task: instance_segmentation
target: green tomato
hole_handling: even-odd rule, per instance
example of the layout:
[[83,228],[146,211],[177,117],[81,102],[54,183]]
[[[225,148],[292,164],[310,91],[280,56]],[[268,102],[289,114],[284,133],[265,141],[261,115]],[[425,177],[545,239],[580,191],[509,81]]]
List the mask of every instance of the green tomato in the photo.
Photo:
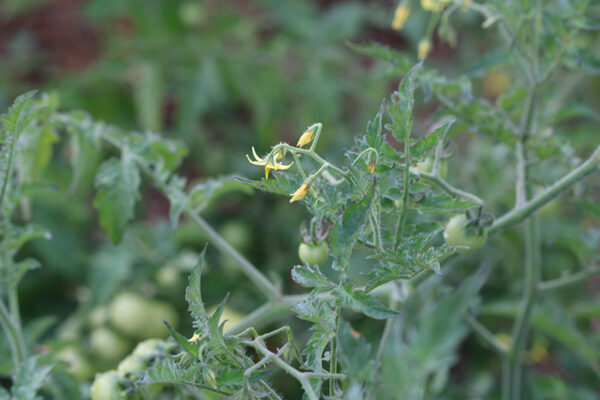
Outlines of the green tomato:
[[108,311],[106,307],[99,306],[95,308],[90,311],[88,318],[90,324],[94,327],[98,326],[102,326],[106,324],[108,320]]
[[169,265],[162,268],[157,272],[156,276],[156,280],[159,285],[164,288],[171,288],[175,287],[180,280],[180,271],[176,266]]
[[124,356],[128,351],[130,347],[128,341],[111,329],[104,327],[99,327],[101,328],[94,329],[90,335],[89,339],[90,349],[95,356],[104,360],[116,361]]
[[[394,200],[394,206],[400,211],[402,211],[404,206],[404,203],[402,199],[397,199],[399,200]],[[415,205],[414,204],[409,198],[408,203],[408,207],[411,208]]]
[[90,396],[91,400],[122,400],[126,399],[126,393],[120,388],[119,381],[122,377],[121,374],[114,370],[110,370],[103,373],[97,373],[90,390]]
[[139,374],[145,367],[145,362],[144,358],[131,354],[121,360],[121,361],[118,365],[117,371],[124,375],[129,373],[135,375]]
[[[134,376],[138,376],[142,374],[143,370],[147,368],[150,360],[153,356],[164,355],[167,351],[169,346],[164,340],[158,339],[148,339],[138,344],[132,353],[123,359],[118,366],[118,372],[124,375],[130,374]],[[146,385],[145,389],[150,394],[155,394],[161,391],[164,386],[162,383],[153,383],[155,384]]]
[[146,339],[158,337],[164,337],[168,335],[168,332],[162,321],[167,321],[176,327],[178,323],[178,316],[174,308],[163,302],[146,299],[136,294],[126,292],[117,296],[109,306],[109,315],[111,324],[120,331],[134,338],[141,339]]
[[328,247],[327,243],[323,241],[319,243],[302,243],[300,244],[298,252],[300,260],[304,263],[308,263],[310,266],[319,265],[323,265],[327,261],[328,257]]
[[183,24],[188,27],[192,27],[197,25],[202,22],[205,13],[201,5],[196,2],[192,1],[188,1],[181,4],[179,8],[179,16]]
[[[427,173],[431,173],[433,169],[434,163],[434,159],[431,157],[427,157],[424,161],[417,163],[414,168],[418,171]],[[446,179],[448,172],[448,166],[446,161],[442,159],[440,163],[440,167],[439,172],[442,179]]]
[[80,347],[73,345],[69,345],[59,350],[55,355],[55,358],[68,364],[67,370],[80,381],[86,381],[92,377],[94,372],[91,363],[84,354],[82,349]]
[[223,238],[237,250],[246,250],[251,243],[252,233],[247,225],[240,221],[233,220],[225,223],[220,229],[220,233]]
[[469,249],[461,249],[457,251],[460,253],[468,253],[476,250],[482,247],[485,243],[487,239],[487,231],[484,231],[479,235],[468,230],[467,225],[468,221],[465,214],[460,214],[451,218],[448,223],[443,234],[446,243],[450,246],[467,246]]

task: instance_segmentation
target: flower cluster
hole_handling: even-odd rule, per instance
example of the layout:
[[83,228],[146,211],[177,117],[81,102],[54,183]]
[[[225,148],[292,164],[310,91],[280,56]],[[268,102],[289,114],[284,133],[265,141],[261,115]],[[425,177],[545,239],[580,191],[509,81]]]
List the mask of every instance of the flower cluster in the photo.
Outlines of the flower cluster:
[[[265,167],[265,178],[268,179],[270,170],[287,170],[295,163],[284,164],[281,161],[288,151],[294,156],[300,173],[304,176],[302,168],[298,163],[298,154],[314,155],[314,149],[322,128],[321,123],[317,123],[310,126],[303,132],[298,141],[296,147],[283,143],[274,146],[270,153],[263,157],[258,156],[254,147],[252,149],[254,160],[247,155],[246,156],[249,162],[254,165]],[[290,203],[298,201],[304,198],[310,189],[310,185],[322,171],[327,166],[323,166],[315,173],[306,179],[303,183],[291,196]],[[303,148],[311,143],[310,149]]]

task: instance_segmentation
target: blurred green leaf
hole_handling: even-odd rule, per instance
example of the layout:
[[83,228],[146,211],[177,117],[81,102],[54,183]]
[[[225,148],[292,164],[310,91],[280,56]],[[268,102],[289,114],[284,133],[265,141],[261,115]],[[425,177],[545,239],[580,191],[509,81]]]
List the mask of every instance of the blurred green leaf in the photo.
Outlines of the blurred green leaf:
[[138,194],[138,190],[140,183],[140,177],[138,169],[131,155],[127,150],[122,150],[121,159],[112,158],[106,161],[100,166],[96,175],[95,185],[99,190],[94,201],[94,207],[98,210],[100,223],[102,227],[107,233],[114,243],[118,243],[121,239],[124,230],[127,224],[134,216],[134,207]]

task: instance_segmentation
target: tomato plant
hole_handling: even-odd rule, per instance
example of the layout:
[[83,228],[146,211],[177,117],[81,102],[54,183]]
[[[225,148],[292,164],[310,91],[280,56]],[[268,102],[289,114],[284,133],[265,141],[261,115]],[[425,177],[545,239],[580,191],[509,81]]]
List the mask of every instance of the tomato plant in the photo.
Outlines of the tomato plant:
[[487,239],[487,232],[483,229],[478,227],[474,227],[465,214],[461,214],[452,217],[447,224],[443,234],[445,242],[450,246],[465,247],[465,248],[458,251],[465,253],[477,250],[483,246]]
[[[600,210],[597,203],[600,144],[594,130],[600,119],[596,105],[598,5],[585,0],[520,1],[402,0],[389,13],[388,43],[401,36],[410,49],[348,40],[333,52],[327,43],[343,34],[363,39],[384,16],[359,5],[324,5],[310,2],[247,2],[230,12],[216,5],[156,1],[119,20],[119,29],[131,30],[131,41],[112,50],[124,60],[106,65],[109,75],[122,71],[122,84],[132,86],[134,119],[143,132],[111,126],[84,112],[61,109],[58,93],[24,93],[0,119],[0,399],[180,399],[195,398],[284,399],[448,399],[597,398],[599,348],[593,318],[600,316],[596,288],[585,281],[600,272]],[[370,79],[328,78],[323,73],[356,64]],[[372,116],[352,141],[345,133],[359,130],[348,124],[368,109]],[[398,87],[379,106],[370,99],[393,79]],[[209,178],[225,165],[238,169],[240,174]],[[321,78],[308,85],[295,84],[304,72]],[[289,43],[303,37],[303,51],[289,52]],[[138,58],[129,54],[140,43],[144,49]],[[125,74],[121,62],[134,60]],[[202,144],[182,144],[193,136]]]
[[326,242],[312,243],[304,243],[304,242],[299,245],[298,252],[299,257],[302,262],[307,264],[311,266],[318,265],[323,265],[327,261],[329,249]]

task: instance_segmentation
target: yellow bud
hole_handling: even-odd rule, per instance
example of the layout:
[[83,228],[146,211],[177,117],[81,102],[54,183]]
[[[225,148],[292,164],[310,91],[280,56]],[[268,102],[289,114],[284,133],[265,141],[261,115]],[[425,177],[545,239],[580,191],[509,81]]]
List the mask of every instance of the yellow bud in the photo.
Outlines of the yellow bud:
[[418,46],[418,57],[420,60],[426,58],[429,53],[431,49],[431,43],[429,39],[423,39],[419,41]]
[[391,28],[398,31],[402,29],[410,13],[410,9],[404,2],[397,6],[394,14],[394,18],[391,25]]
[[314,129],[309,129],[302,134],[297,144],[297,147],[302,147],[311,142],[313,138],[314,133]]
[[421,7],[425,10],[427,11],[438,12],[442,11],[451,1],[449,0],[421,0]]
[[368,165],[368,168],[371,174],[375,173],[374,172],[375,166],[375,161],[371,161]]
[[290,199],[290,203],[303,199],[307,193],[309,188],[309,186],[307,182],[305,182],[292,194],[292,198]]

